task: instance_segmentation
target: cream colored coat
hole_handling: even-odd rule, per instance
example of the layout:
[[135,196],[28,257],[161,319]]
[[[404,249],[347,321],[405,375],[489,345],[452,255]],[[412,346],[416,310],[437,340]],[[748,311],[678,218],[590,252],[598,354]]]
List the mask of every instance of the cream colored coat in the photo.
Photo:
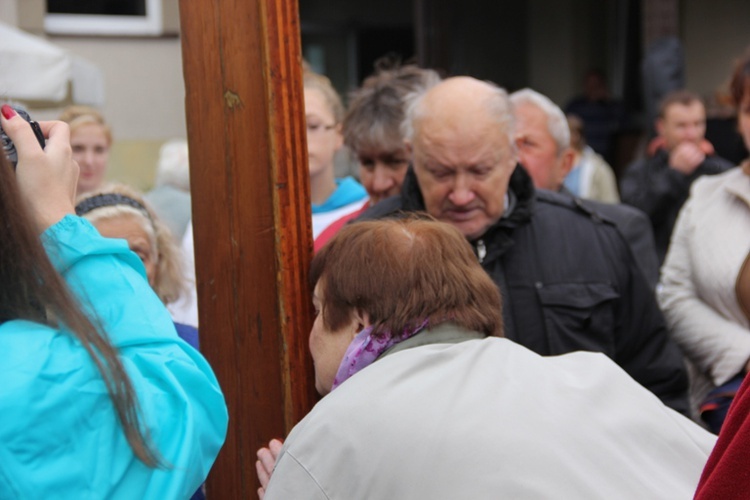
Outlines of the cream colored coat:
[[581,197],[605,203],[620,203],[620,198],[618,190],[616,178],[611,167],[603,158],[587,145],[580,158],[578,168],[582,168],[581,175]]
[[695,409],[710,389],[727,381],[742,370],[750,357],[750,325],[737,300],[735,288],[737,278],[750,249],[750,179],[739,167],[718,175],[701,177],[692,185],[690,197],[679,215],[661,275],[658,298],[675,341],[680,345],[691,364],[691,397]]
[[[354,375],[319,402],[308,416],[294,428],[284,445],[266,493],[266,500],[291,499],[324,499],[423,500],[555,498],[568,499],[690,499],[716,437],[664,405],[603,354],[578,352],[546,358],[506,339],[490,338],[452,343],[451,333],[466,332],[450,325],[442,325],[397,345],[402,350],[386,355]],[[434,336],[439,343],[418,345]]]

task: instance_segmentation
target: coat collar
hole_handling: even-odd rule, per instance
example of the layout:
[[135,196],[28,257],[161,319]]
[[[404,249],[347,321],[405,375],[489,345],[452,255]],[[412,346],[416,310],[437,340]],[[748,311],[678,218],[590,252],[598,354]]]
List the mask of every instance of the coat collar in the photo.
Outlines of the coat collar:
[[734,181],[728,183],[724,182],[725,190],[743,201],[750,207],[750,160],[746,160],[737,170]]
[[452,344],[470,340],[486,338],[486,334],[466,329],[453,323],[443,323],[432,328],[426,329],[407,339],[392,346],[381,355],[379,359],[403,350],[415,347],[434,344]]

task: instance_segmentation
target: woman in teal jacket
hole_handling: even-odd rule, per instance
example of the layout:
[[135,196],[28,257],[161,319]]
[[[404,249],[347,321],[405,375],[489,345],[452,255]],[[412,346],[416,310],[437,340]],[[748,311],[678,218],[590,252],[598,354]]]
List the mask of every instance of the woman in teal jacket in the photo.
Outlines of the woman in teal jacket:
[[[2,106],[2,127],[15,143],[19,159],[15,176],[6,159],[0,156],[0,261],[0,498],[143,498],[176,499],[189,497],[205,478],[225,438],[228,417],[223,395],[209,365],[201,355],[178,337],[168,313],[147,282],[143,265],[122,240],[103,239],[87,221],[72,215],[78,166],[71,159],[68,126],[59,122],[40,123],[48,144],[42,151],[27,123],[8,106]],[[45,258],[34,229],[41,233],[49,261]]]

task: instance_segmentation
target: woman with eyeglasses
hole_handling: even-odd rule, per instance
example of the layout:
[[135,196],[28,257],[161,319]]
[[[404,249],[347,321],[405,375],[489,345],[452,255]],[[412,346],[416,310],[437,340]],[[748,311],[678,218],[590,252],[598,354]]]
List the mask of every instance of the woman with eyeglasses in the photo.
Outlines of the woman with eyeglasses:
[[410,154],[407,149],[401,129],[405,109],[409,97],[440,82],[440,77],[436,71],[419,67],[413,64],[401,65],[398,60],[387,57],[376,62],[374,74],[365,79],[361,87],[352,92],[349,97],[349,105],[343,121],[343,133],[344,143],[351,151],[359,163],[359,177],[370,198],[359,210],[345,215],[333,222],[315,239],[314,246],[316,253],[346,224],[360,215],[369,207],[389,197],[399,194],[410,164]]
[[360,209],[367,200],[367,192],[352,176],[336,180],[334,172],[334,155],[343,145],[341,125],[344,114],[344,108],[340,97],[327,77],[308,71],[304,74],[304,92],[311,195],[313,234],[313,240],[332,222],[349,213]]

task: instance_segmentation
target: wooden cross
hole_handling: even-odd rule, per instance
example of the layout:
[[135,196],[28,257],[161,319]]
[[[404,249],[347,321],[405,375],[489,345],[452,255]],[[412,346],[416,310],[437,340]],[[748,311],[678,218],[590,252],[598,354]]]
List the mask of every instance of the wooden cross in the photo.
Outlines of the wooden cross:
[[227,400],[230,416],[228,437],[206,485],[209,497],[218,499],[255,498],[257,483],[255,471],[256,449],[273,437],[283,437],[309,410],[316,400],[311,359],[307,347],[312,315],[307,275],[312,251],[308,169],[302,84],[298,6],[296,0],[180,0],[180,11],[190,163],[201,347],[216,373]]

